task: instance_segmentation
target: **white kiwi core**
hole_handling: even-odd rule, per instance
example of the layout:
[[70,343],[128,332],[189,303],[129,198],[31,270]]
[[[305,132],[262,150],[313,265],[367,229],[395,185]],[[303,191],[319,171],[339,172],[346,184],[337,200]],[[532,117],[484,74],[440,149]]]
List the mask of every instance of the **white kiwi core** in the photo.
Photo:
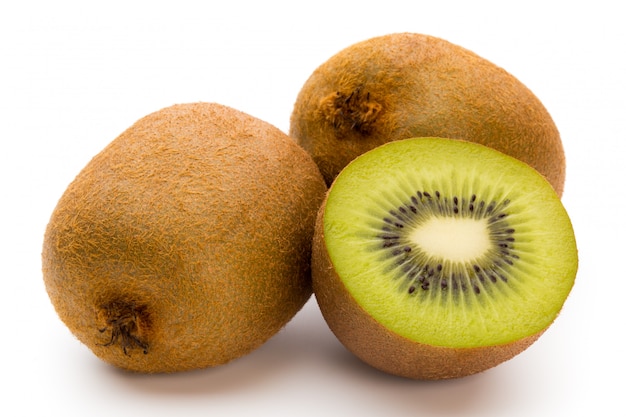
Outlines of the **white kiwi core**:
[[493,247],[489,235],[486,219],[435,217],[414,229],[408,238],[423,251],[433,257],[446,259],[451,262],[465,262],[480,258]]

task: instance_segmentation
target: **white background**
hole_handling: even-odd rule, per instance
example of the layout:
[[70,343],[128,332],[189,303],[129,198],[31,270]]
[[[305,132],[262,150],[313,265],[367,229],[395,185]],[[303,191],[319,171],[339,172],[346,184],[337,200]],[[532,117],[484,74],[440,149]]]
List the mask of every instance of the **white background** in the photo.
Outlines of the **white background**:
[[[625,193],[626,39],[623,9],[617,1],[522,2],[482,1],[341,1],[277,2],[271,1],[169,2],[11,1],[0,5],[0,204],[1,303],[0,352],[3,386],[0,415],[103,416],[458,416],[626,416],[623,378],[626,368],[623,342],[626,269],[618,264],[625,261]],[[331,336],[313,300],[273,339],[250,355],[223,367],[172,375],[135,375],[121,372],[100,361],[74,339],[55,314],[43,287],[40,259],[43,231],[56,202],[75,175],[97,152],[140,117],[177,102],[212,101],[235,107],[288,131],[291,110],[300,87],[317,66],[344,47],[371,37],[404,30],[439,36],[474,51],[508,70],[533,90],[550,111],[561,132],[568,160],[568,175],[563,199],[578,236],[580,264],[576,285],[558,320],[536,344],[514,359],[487,372],[463,379],[439,382],[410,381],[379,373],[354,358]]]

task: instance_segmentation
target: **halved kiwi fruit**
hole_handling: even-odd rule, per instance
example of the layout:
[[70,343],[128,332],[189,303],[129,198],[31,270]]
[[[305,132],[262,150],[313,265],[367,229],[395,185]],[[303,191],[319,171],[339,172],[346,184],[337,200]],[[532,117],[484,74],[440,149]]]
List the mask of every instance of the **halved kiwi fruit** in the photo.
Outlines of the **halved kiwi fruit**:
[[557,194],[541,174],[523,162],[480,144],[444,138],[414,138],[387,143],[356,158],[336,178],[318,215],[313,247],[313,286],[320,309],[333,332],[346,347],[366,362],[388,373],[419,379],[437,379],[461,377],[485,370],[515,356],[534,342],[556,318],[572,288],[577,270],[577,249],[571,222]]
[[185,103],[164,108],[140,119],[95,156],[71,183],[55,207],[46,230],[43,245],[43,278],[53,306],[72,333],[101,359],[121,368],[139,372],[174,372],[224,364],[254,350],[281,329],[311,296],[310,255],[316,214],[327,188],[314,162],[291,138],[270,124],[232,108],[214,103]]
[[563,192],[565,177],[565,155],[558,129],[542,102],[519,80],[499,66],[458,45],[436,37],[414,33],[394,33],[365,40],[346,47],[321,64],[304,83],[296,99],[291,117],[289,134],[312,155],[329,185],[337,174],[355,157],[386,142],[414,137],[436,136],[467,140],[489,146],[523,161],[532,166],[545,176],[559,194]]

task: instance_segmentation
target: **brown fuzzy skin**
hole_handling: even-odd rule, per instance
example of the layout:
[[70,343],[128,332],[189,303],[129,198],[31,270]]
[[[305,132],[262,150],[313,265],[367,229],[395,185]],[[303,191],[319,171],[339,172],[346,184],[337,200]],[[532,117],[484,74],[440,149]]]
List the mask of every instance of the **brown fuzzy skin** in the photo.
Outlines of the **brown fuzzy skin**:
[[251,352],[277,332],[297,313],[311,295],[310,253],[316,213],[326,190],[324,180],[309,155],[284,133],[269,124],[231,108],[209,103],[173,105],[140,119],[93,158],[70,185],[53,212],[44,237],[43,254],[43,273],[46,289],[59,316],[76,337],[102,359],[118,367],[139,372],[174,372],[220,365]]
[[318,214],[313,242],[312,268],[313,288],[318,305],[331,330],[344,346],[356,356],[373,367],[390,374],[413,379],[432,380],[460,378],[484,371],[512,358],[523,351],[539,338],[544,331],[505,345],[486,346],[478,348],[453,348],[427,345],[412,341],[389,330],[373,319],[355,300],[348,291],[337,274],[325,246],[323,228],[325,201]]
[[342,168],[357,156],[386,142],[414,137],[443,137],[468,140],[492,147],[527,163],[544,175],[561,197],[565,179],[565,157],[560,135],[551,117],[539,99],[525,86],[505,70],[461,47],[435,37],[410,33],[400,33],[373,38],[353,45],[341,51],[317,68],[303,86],[296,100],[291,118],[290,135],[312,155],[329,185]]

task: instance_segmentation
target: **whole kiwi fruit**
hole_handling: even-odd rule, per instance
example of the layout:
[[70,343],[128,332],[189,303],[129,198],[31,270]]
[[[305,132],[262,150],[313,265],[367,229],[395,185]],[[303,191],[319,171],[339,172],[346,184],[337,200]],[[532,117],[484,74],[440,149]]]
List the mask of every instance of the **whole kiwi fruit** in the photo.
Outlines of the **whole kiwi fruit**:
[[561,197],[565,180],[565,156],[559,132],[552,118],[540,100],[523,84],[508,72],[465,48],[436,37],[413,33],[394,33],[365,40],[341,50],[317,68],[304,83],[297,97],[291,117],[289,134],[312,155],[329,185],[342,168],[357,156],[386,142],[414,137],[438,136],[475,142],[491,147],[525,162],[545,176]]
[[390,374],[419,379],[459,378],[489,369],[517,355],[536,341],[553,322],[561,310],[574,283],[578,262],[576,243],[570,219],[557,194],[543,176],[527,164],[488,147],[467,141],[439,138],[413,138],[390,142],[361,155],[347,165],[335,179],[318,214],[312,255],[313,287],[320,309],[333,332],[348,349],[368,364]]
[[150,373],[182,371],[220,365],[253,351],[283,327],[299,310],[311,295],[310,252],[316,214],[326,190],[324,180],[309,155],[284,133],[272,125],[230,107],[212,103],[189,103],[170,106],[141,118],[96,155],[76,177],[59,200],[47,226],[43,244],[43,276],[47,292],[58,315],[73,334],[102,360],[125,370]]

